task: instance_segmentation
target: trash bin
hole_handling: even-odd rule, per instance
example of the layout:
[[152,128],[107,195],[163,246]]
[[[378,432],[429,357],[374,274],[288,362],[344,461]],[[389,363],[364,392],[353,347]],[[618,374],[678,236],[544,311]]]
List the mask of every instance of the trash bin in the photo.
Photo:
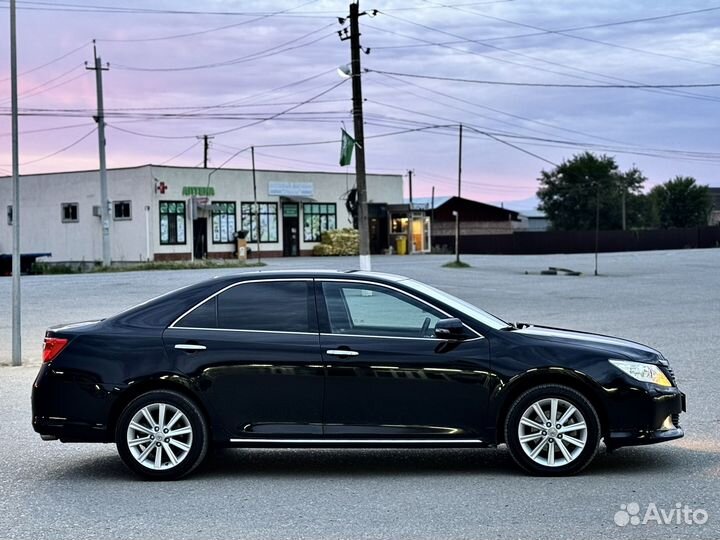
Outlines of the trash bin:
[[234,234],[236,241],[236,252],[238,260],[243,261],[247,260],[248,253],[246,236],[247,232],[245,231],[239,231]]
[[395,241],[397,254],[400,255],[407,255],[407,236],[397,236]]

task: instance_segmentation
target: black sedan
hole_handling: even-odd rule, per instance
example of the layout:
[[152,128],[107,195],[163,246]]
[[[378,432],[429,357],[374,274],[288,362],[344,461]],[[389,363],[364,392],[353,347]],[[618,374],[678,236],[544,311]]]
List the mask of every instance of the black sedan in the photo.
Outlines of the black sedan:
[[32,390],[33,427],[46,441],[115,443],[122,460],[135,472],[152,479],[174,479],[188,474],[202,462],[210,447],[484,447],[505,443],[517,464],[532,475],[561,475],[577,473],[591,462],[602,438],[608,448],[660,442],[683,437],[678,415],[685,410],[685,396],[678,388],[668,362],[657,350],[622,339],[532,325],[510,324],[438,289],[404,277],[377,273],[297,271],[293,272],[255,272],[209,280],[153,299],[108,319],[49,328],[44,341],[43,363]]

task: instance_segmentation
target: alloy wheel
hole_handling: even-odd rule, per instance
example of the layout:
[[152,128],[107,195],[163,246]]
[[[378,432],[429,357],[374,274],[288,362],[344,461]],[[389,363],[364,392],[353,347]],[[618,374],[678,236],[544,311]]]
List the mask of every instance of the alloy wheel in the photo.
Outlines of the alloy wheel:
[[572,403],[560,398],[543,398],[531,404],[523,413],[518,424],[518,438],[521,446],[526,455],[537,464],[549,467],[558,467],[570,464],[580,455],[586,445],[588,434],[587,424],[582,414]]
[[131,419],[127,429],[127,445],[132,455],[137,462],[148,469],[157,470],[166,470],[175,467],[185,459],[192,448],[193,438],[193,430],[190,422],[186,414],[176,407],[166,403],[151,403],[138,410]]

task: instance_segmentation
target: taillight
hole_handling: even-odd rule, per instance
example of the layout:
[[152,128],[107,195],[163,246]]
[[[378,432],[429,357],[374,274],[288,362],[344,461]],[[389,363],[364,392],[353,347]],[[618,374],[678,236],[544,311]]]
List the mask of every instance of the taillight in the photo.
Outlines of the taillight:
[[62,338],[49,337],[45,337],[43,345],[43,362],[51,362],[62,350],[68,343],[68,339]]

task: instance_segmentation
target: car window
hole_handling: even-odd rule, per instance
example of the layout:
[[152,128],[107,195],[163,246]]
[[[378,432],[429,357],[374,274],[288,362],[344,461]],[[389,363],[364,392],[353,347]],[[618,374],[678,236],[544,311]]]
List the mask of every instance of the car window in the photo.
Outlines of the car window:
[[415,299],[392,289],[371,285],[329,282],[324,282],[322,286],[331,329],[331,333],[408,337],[433,337],[435,324],[444,317],[440,312]]
[[273,281],[272,282],[244,283],[231,288],[219,294],[217,298],[218,327],[222,329],[298,332],[308,332],[313,331],[315,315],[315,306],[309,281]]
[[217,328],[217,297],[213,297],[197,307],[192,311],[186,315],[174,325],[177,327],[207,328]]

